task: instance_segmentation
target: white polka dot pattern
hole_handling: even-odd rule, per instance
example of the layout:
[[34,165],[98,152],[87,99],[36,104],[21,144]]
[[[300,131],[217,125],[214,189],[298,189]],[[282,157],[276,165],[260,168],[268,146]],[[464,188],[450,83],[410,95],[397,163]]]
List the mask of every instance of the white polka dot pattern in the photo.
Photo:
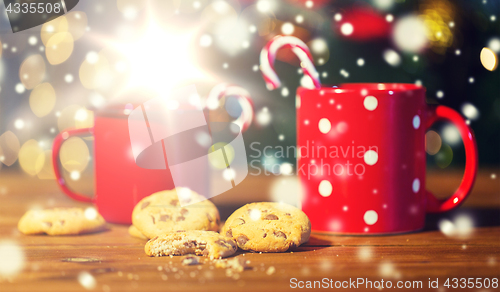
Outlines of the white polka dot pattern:
[[418,193],[418,192],[420,189],[420,180],[417,178],[416,177],[413,181],[412,185],[412,189],[414,193]]
[[420,126],[421,121],[419,116],[417,115],[415,115],[413,119],[413,125],[414,129],[418,129]]
[[378,153],[372,150],[369,150],[365,152],[364,156],[364,160],[367,165],[373,165],[377,163],[378,159]]
[[325,197],[329,197],[332,194],[333,188],[332,184],[327,180],[322,180],[319,185],[318,190],[321,196]]
[[372,210],[367,210],[369,211],[366,211],[363,218],[365,222],[367,225],[371,225],[375,224],[378,220],[378,215],[376,211]]
[[319,121],[318,126],[321,133],[326,134],[330,131],[332,126],[330,121],[326,118],[323,118]]
[[366,96],[364,99],[363,105],[367,110],[372,111],[376,109],[378,105],[378,101],[376,97],[372,96]]

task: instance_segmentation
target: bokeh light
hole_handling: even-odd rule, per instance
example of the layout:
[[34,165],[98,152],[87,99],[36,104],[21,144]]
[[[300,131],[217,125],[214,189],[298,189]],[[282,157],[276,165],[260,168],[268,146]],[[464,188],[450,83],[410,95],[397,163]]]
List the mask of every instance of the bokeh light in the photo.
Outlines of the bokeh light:
[[87,28],[88,22],[86,13],[81,11],[71,11],[65,15],[66,20],[68,25],[68,31],[72,36],[73,40],[77,40],[81,38],[85,33]]
[[119,11],[123,14],[124,18],[128,20],[132,20],[136,19],[139,13],[140,12],[145,8],[146,2],[147,1],[127,0],[117,0],[117,6]]
[[449,166],[453,159],[453,151],[451,147],[447,144],[442,144],[442,146],[438,153],[434,156],[437,166],[441,168],[445,168]]
[[55,105],[56,101],[56,94],[54,89],[50,83],[42,83],[34,88],[30,95],[29,100],[30,107],[33,113],[38,117],[43,117],[47,115],[51,112]]
[[479,111],[473,104],[469,103],[464,103],[462,106],[461,110],[465,117],[466,117],[470,120],[476,120],[478,119],[480,115]]
[[428,42],[428,29],[423,19],[416,15],[409,15],[401,18],[395,23],[393,33],[393,40],[395,44],[400,50],[413,53],[417,53],[422,51],[426,46]]
[[307,43],[307,44],[310,49],[316,63],[320,65],[324,64],[325,63],[329,60],[330,54],[329,50],[328,45],[325,39],[321,38],[317,38]]
[[41,39],[44,45],[47,45],[48,42],[51,37],[58,33],[63,32],[68,32],[68,21],[67,21],[65,16],[60,16],[48,22],[47,22],[42,25],[40,33]]
[[373,0],[373,5],[377,8],[381,10],[388,10],[392,8],[394,6],[395,0]]
[[66,32],[61,32],[52,36],[47,42],[45,51],[48,62],[53,65],[57,65],[62,63],[66,61],[71,55],[73,51],[74,43],[73,37],[70,33]]
[[38,54],[34,55],[31,55],[24,60],[20,66],[19,73],[19,77],[22,83],[26,89],[32,89],[41,82],[42,82],[45,76],[46,67],[42,56]]
[[52,151],[50,150],[45,150],[44,153],[44,163],[41,169],[37,174],[38,179],[55,179],[55,175],[52,162]]
[[22,169],[28,174],[34,176],[38,174],[42,169],[44,165],[45,161],[45,155],[43,149],[39,145],[37,141],[33,139],[30,139],[22,145],[19,151],[19,163]]
[[281,32],[285,35],[292,35],[295,29],[295,28],[293,24],[289,22],[285,22],[281,27]]
[[0,259],[1,257],[0,266],[0,276],[11,277],[15,275],[20,272],[23,268],[25,264],[25,256],[23,251],[21,247],[16,243],[12,241],[0,241]]
[[[487,46],[494,52],[498,54],[499,52],[500,54],[500,38],[496,37],[489,39]],[[1,48],[0,50],[0,56],[1,54]]]
[[460,142],[461,140],[460,134],[457,129],[454,125],[447,125],[443,128],[442,133],[442,138],[449,144],[454,145]]
[[11,166],[13,164],[17,161],[20,148],[20,143],[17,137],[12,131],[7,131],[0,136],[0,161],[7,166]]
[[386,62],[390,65],[396,67],[394,66],[399,66],[401,63],[401,58],[399,54],[395,51],[391,49],[386,49],[383,53],[383,57]]
[[283,202],[293,206],[298,206],[300,200],[299,196],[300,192],[300,183],[297,177],[293,176],[288,176],[282,177],[274,180],[270,188],[270,197],[271,201],[276,202]]
[[492,49],[486,47],[481,50],[480,57],[481,64],[482,64],[484,68],[490,71],[494,71],[497,68],[498,64],[498,58],[496,54]]
[[107,59],[102,52],[98,54],[94,52],[89,52],[86,57],[84,61],[81,65],[79,71],[79,77],[82,84],[85,88],[90,89],[102,89],[108,87],[111,83],[111,75],[112,77],[111,67]]
[[[216,169],[225,169],[231,164],[235,157],[235,151],[233,147],[229,144],[222,142],[220,142],[215,144],[210,147],[208,152],[209,154],[215,152],[217,153],[214,155],[210,155],[208,156],[211,166],[215,168]],[[222,151],[217,151],[222,149],[223,148],[225,152],[225,158],[223,154],[222,156]],[[226,160],[224,160],[227,159],[227,163]]]
[[96,288],[97,284],[97,282],[93,276],[88,272],[80,272],[78,275],[77,279],[81,286],[88,290],[92,290]]
[[427,37],[430,43],[432,50],[440,54],[444,54],[447,48],[453,44],[454,35],[448,23],[453,22],[455,15],[453,4],[449,1],[445,0],[424,0],[420,6],[421,14],[420,16],[424,21],[427,28]]
[[430,155],[434,155],[438,153],[442,145],[442,141],[440,135],[436,132],[432,130],[426,133],[425,138],[426,145],[425,148],[426,152]]
[[93,114],[88,112],[83,106],[77,105],[70,105],[61,111],[58,116],[58,126],[59,132],[69,128],[85,128],[93,126]]
[[79,137],[71,137],[62,144],[59,155],[62,167],[70,173],[74,171],[81,172],[85,170],[89,162],[90,153],[87,145],[84,140]]
[[267,107],[263,107],[256,115],[256,120],[257,124],[263,127],[269,125],[272,119],[271,113],[270,113],[268,108]]

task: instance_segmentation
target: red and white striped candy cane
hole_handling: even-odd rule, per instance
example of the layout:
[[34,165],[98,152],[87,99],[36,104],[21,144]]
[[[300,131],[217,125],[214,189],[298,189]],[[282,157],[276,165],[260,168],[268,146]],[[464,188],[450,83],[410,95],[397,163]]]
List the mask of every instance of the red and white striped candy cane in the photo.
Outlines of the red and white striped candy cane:
[[281,83],[274,69],[274,64],[276,56],[278,50],[285,47],[290,47],[297,56],[301,62],[301,66],[304,73],[311,78],[314,84],[315,88],[320,88],[321,84],[319,79],[319,75],[314,65],[311,54],[306,44],[298,38],[291,36],[284,36],[278,35],[268,42],[266,46],[262,50],[260,56],[260,69],[265,80],[268,89],[271,90],[275,89],[281,86]]
[[219,100],[225,97],[234,96],[240,105],[242,109],[242,113],[234,122],[241,128],[241,132],[246,131],[252,122],[254,116],[254,112],[253,103],[251,98],[249,92],[240,86],[232,85],[224,83],[220,83],[212,88],[207,98],[206,103],[207,108],[213,110],[219,107]]

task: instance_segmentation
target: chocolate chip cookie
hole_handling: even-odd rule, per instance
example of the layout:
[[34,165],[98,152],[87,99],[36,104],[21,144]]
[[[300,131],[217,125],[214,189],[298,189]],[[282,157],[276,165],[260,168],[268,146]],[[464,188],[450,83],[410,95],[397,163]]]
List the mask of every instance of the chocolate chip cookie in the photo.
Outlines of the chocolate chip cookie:
[[[218,210],[214,204],[200,195],[186,188],[178,188],[171,190],[158,192],[141,200],[135,207],[132,214],[132,221],[134,226],[149,239],[167,232],[172,232],[194,230],[218,231],[220,222],[220,218]],[[179,199],[183,200],[184,208],[179,201]],[[190,202],[197,202],[192,204],[184,205]]]
[[99,231],[105,229],[106,223],[102,216],[93,209],[84,210],[79,208],[53,208],[55,209],[37,210],[31,210],[24,214],[18,224],[18,229],[25,234],[38,234],[59,235],[74,235]]
[[305,213],[295,207],[282,203],[263,202],[247,204],[235,211],[227,220],[222,229],[221,233],[226,236],[234,239],[239,247],[244,250],[250,250],[260,252],[282,252],[295,248],[309,240],[311,229],[311,225],[309,220]]
[[230,238],[225,237],[214,231],[208,231],[192,230],[190,231],[166,233],[155,237],[148,241],[145,247],[145,251],[148,256],[156,256],[183,255],[192,254],[205,256],[214,259],[226,257],[233,255],[237,249],[236,243]]

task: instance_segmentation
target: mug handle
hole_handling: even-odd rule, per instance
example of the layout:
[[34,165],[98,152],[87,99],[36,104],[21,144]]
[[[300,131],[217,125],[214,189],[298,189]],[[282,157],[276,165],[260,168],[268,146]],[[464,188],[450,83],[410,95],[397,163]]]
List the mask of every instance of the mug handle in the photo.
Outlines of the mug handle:
[[430,106],[428,109],[428,114],[427,129],[431,127],[433,123],[442,120],[448,121],[454,124],[458,129],[464,144],[466,157],[465,170],[460,186],[452,196],[446,199],[438,199],[430,192],[426,190],[427,207],[427,211],[433,213],[445,212],[459,206],[470,193],[475,181],[478,168],[478,154],[476,140],[472,130],[466,123],[464,118],[456,111],[448,107],[439,105],[440,106]]
[[63,192],[71,198],[78,201],[85,202],[93,202],[93,199],[81,194],[71,191],[67,186],[65,180],[62,176],[58,159],[60,149],[63,143],[69,138],[73,136],[86,136],[93,135],[93,128],[82,128],[78,129],[66,130],[58,134],[55,138],[53,143],[52,160],[56,180]]

